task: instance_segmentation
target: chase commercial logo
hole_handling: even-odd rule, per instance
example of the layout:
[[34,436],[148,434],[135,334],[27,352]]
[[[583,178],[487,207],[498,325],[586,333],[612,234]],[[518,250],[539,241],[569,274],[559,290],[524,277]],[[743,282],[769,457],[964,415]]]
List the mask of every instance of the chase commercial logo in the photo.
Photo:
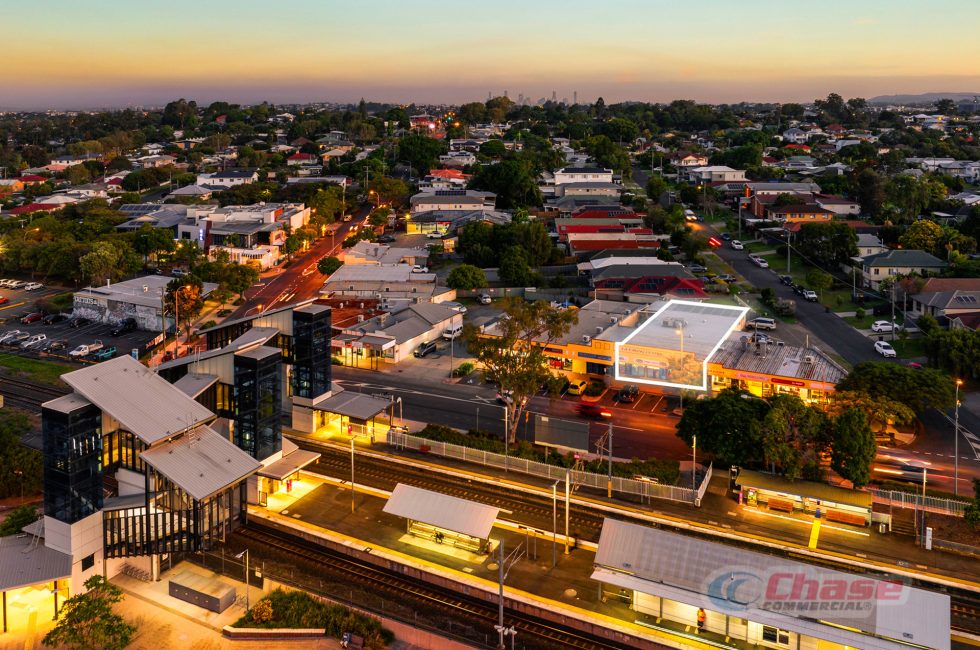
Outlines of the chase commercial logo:
[[901,584],[841,573],[776,566],[762,571],[748,567],[734,567],[714,572],[707,577],[705,591],[712,609],[719,612],[739,615],[750,609],[760,609],[787,613],[822,614],[828,617],[863,618],[869,616],[877,606],[904,604],[909,591]]

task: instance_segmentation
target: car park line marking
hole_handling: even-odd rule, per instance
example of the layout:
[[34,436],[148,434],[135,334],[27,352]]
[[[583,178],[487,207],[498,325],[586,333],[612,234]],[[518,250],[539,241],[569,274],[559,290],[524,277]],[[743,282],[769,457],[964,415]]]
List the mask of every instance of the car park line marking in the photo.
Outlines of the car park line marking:
[[26,304],[26,300],[21,302],[8,304],[1,307],[0,306],[0,310],[4,310],[12,308],[21,306],[25,304]]

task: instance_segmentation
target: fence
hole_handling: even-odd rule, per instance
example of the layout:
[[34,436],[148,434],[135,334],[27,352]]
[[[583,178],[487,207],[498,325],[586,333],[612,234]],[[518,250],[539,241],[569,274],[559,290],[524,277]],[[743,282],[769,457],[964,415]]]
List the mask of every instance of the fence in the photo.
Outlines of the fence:
[[922,510],[934,513],[962,517],[969,502],[933,496],[923,496],[917,493],[894,490],[883,490],[872,488],[865,488],[871,494],[874,502],[895,507]]
[[695,505],[700,506],[701,499],[703,499],[709,485],[713,471],[713,463],[709,463],[704,476],[698,488]]
[[[565,480],[567,474],[574,485],[607,490],[608,475],[567,469],[563,467],[432,440],[390,431],[387,435],[388,444],[403,449],[410,449],[454,459],[536,476],[552,480]],[[660,484],[650,480],[639,480],[613,476],[612,487],[614,492],[637,495],[643,497],[669,500],[699,505],[711,475],[710,466],[698,490]]]

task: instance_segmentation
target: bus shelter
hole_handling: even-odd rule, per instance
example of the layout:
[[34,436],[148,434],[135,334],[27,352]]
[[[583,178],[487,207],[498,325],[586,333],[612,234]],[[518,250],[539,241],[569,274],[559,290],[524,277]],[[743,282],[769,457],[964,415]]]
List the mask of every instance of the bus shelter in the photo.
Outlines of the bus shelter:
[[407,531],[410,535],[476,553],[488,550],[490,532],[499,513],[499,508],[486,505],[404,484],[397,484],[383,509],[385,513],[405,518],[407,523]]
[[866,492],[838,487],[810,481],[793,481],[774,475],[740,468],[736,481],[740,502],[754,506],[765,504],[769,510],[775,510],[787,512],[799,511],[815,514],[819,511],[830,521],[862,526],[870,526],[872,519],[872,495]]

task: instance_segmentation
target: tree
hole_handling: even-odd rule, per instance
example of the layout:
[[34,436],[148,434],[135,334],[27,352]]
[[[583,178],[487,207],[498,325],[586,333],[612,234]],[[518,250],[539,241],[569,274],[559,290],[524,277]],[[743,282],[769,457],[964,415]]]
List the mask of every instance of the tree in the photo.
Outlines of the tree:
[[397,149],[398,159],[406,161],[422,175],[426,174],[429,170],[437,165],[439,156],[446,150],[442,142],[423,135],[412,134],[405,136],[399,141]]
[[654,175],[649,178],[645,188],[647,197],[656,203],[659,204],[661,197],[668,189],[668,184],[660,175]]
[[833,425],[833,442],[831,452],[831,467],[843,477],[851,481],[856,488],[869,484],[871,477],[871,466],[876,456],[877,448],[875,436],[871,429],[865,412],[857,408],[848,408],[835,419]]
[[861,207],[861,212],[876,218],[881,216],[885,199],[885,183],[881,176],[871,168],[864,168],[855,176],[856,197]]
[[375,210],[371,213],[368,219],[369,225],[377,227],[378,226],[384,226],[388,224],[391,211],[391,209],[382,207]]
[[173,252],[176,247],[171,231],[167,229],[157,228],[153,228],[148,225],[143,225],[141,228],[133,233],[132,244],[135,251],[143,256],[145,265],[147,258],[152,257],[162,252]]
[[806,273],[806,283],[822,296],[823,291],[830,289],[833,284],[833,278],[830,274],[818,269],[812,269]]
[[875,398],[882,397],[904,404],[918,413],[931,409],[947,409],[953,406],[955,398],[955,387],[951,378],[937,370],[929,369],[915,369],[887,362],[870,361],[859,363],[837,387],[837,391],[853,391],[865,394]]
[[522,207],[535,207],[541,205],[542,199],[538,184],[531,172],[530,165],[523,161],[513,159],[482,167],[469,184],[471,188],[496,193],[496,206],[502,209],[510,209]]
[[526,251],[519,246],[513,246],[508,248],[501,258],[498,273],[501,280],[507,283],[511,286],[529,286],[533,284],[534,274],[528,263]]
[[900,245],[905,249],[920,250],[932,253],[938,252],[939,246],[944,234],[942,227],[938,224],[932,221],[924,219],[913,222],[899,238]]
[[494,328],[482,336],[472,325],[467,325],[464,335],[470,351],[483,366],[487,376],[497,383],[502,394],[511,395],[507,418],[507,443],[515,441],[518,426],[523,419],[529,400],[552,375],[543,350],[564,337],[578,318],[577,310],[564,310],[553,307],[546,301],[527,301],[516,299],[504,299],[502,303],[503,314]]
[[41,453],[21,444],[21,438],[31,430],[31,423],[25,414],[3,408],[0,412],[0,499],[16,496],[31,495],[40,492],[42,485],[42,474]]
[[0,537],[4,537],[21,533],[22,529],[26,526],[38,520],[41,515],[33,505],[22,505],[11,510],[0,524]]
[[302,248],[302,242],[300,238],[297,234],[294,233],[287,236],[283,243],[282,250],[287,254],[287,260],[291,260],[292,256]]
[[43,637],[44,646],[64,646],[70,650],[123,650],[130,642],[137,628],[113,611],[113,606],[123,600],[123,593],[121,589],[110,583],[101,575],[94,575],[83,583],[87,591],[68,598],[62,605],[57,625]]
[[327,256],[320,259],[317,264],[318,271],[323,275],[327,276],[331,275],[339,269],[344,263],[338,258],[334,256]]
[[833,400],[826,410],[830,417],[837,417],[849,408],[858,408],[864,412],[873,431],[885,432],[888,426],[896,424],[900,425],[912,423],[915,419],[915,413],[911,408],[900,402],[881,395],[871,396],[862,392],[837,389],[833,394]]
[[611,169],[622,174],[628,174],[631,168],[630,159],[625,149],[615,143],[606,135],[599,135],[588,138],[584,143],[584,148],[600,167]]
[[223,284],[228,289],[238,294],[240,299],[244,300],[244,292],[257,282],[259,278],[259,271],[252,266],[239,264],[229,265],[226,271]]
[[487,286],[486,276],[481,268],[468,264],[461,264],[452,270],[449,274],[446,280],[447,286],[453,289],[462,290],[472,290],[485,287]]
[[114,245],[108,241],[100,241],[95,243],[91,251],[80,258],[79,263],[79,269],[82,277],[86,279],[94,285],[100,285],[112,277],[119,266],[121,259],[120,253]]
[[937,113],[948,115],[955,115],[957,112],[957,106],[955,101],[949,98],[942,98],[935,102],[935,109]]
[[813,264],[826,268],[837,267],[850,261],[851,257],[857,256],[857,236],[855,230],[845,223],[832,221],[817,223],[805,223],[801,227],[793,242],[794,248],[805,258]]
[[203,282],[194,275],[183,278],[175,278],[167,284],[165,296],[165,307],[176,318],[180,318],[180,322],[175,321],[175,329],[179,331],[181,321],[189,328],[190,324],[200,313],[204,305]]
[[769,404],[738,389],[730,388],[721,392],[713,399],[697,400],[686,407],[677,428],[677,435],[689,445],[693,443],[694,436],[698,436],[698,446],[706,452],[714,455],[720,464],[742,466],[759,466],[763,460],[761,423],[770,409]]
[[787,478],[792,480],[804,476],[809,479],[820,479],[820,453],[829,446],[830,440],[827,417],[821,410],[808,406],[795,396],[778,396],[771,399],[771,407],[761,424],[765,465],[780,469]]
[[480,154],[492,159],[501,159],[506,153],[506,147],[500,139],[491,139],[481,144],[479,150]]
[[964,514],[964,520],[975,529],[980,527],[980,479],[974,477],[973,481],[974,497],[972,502],[968,504]]

